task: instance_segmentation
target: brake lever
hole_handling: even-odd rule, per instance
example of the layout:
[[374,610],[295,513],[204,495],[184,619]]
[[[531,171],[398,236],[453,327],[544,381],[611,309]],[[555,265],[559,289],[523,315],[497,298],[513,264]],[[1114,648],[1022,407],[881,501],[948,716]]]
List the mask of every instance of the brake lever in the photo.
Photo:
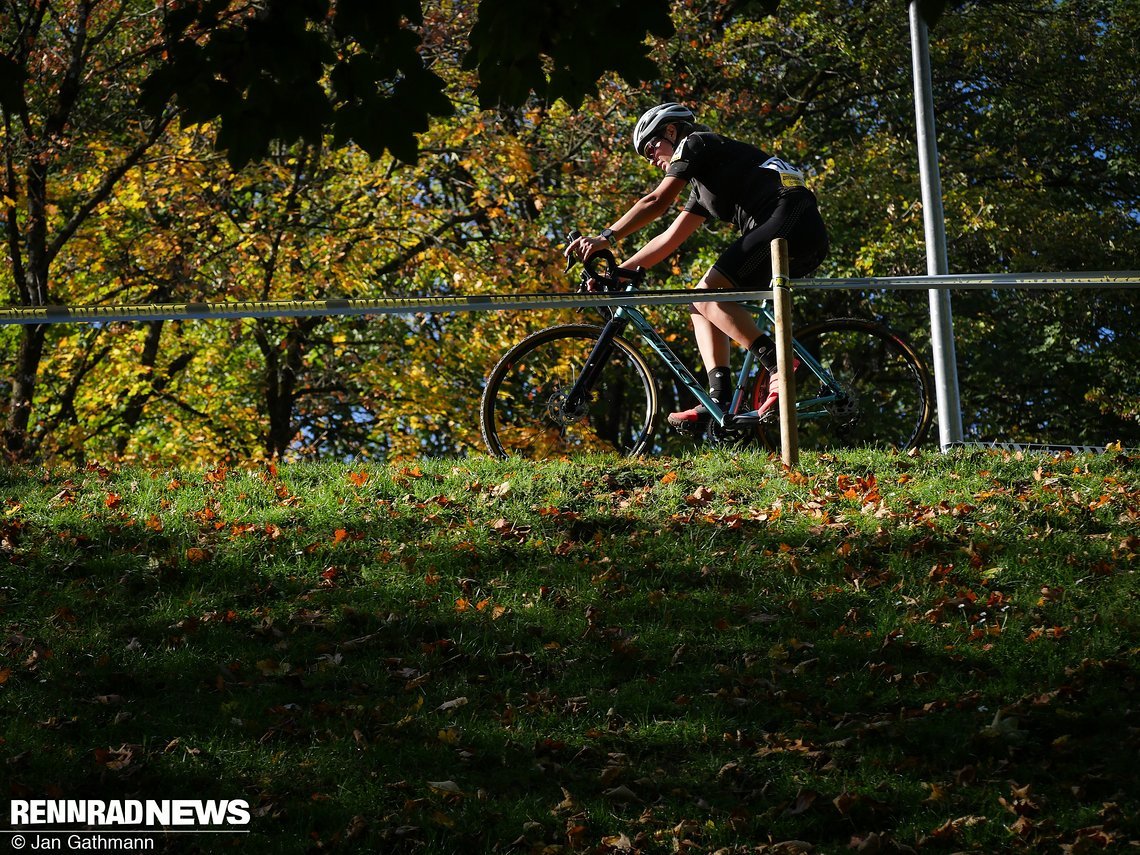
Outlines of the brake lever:
[[[581,233],[576,230],[572,230],[566,237],[567,244],[573,243],[576,240],[581,237]],[[564,273],[568,273],[577,262],[579,260],[572,255],[567,256],[567,264]]]

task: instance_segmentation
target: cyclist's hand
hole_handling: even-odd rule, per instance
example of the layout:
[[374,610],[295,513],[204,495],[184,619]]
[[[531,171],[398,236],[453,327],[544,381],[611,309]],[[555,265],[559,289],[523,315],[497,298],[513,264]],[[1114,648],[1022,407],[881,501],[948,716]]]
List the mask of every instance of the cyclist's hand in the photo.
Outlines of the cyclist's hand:
[[568,258],[576,257],[584,261],[597,252],[603,250],[611,248],[608,240],[600,237],[592,237],[580,236],[570,243],[567,247],[564,254]]

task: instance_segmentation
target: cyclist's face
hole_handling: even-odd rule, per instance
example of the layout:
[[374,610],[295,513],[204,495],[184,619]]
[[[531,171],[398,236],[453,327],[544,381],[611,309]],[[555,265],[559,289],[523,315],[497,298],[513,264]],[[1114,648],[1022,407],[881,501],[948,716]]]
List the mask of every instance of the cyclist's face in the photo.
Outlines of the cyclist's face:
[[653,164],[662,169],[666,169],[674,152],[673,142],[661,134],[650,139],[645,146],[644,151],[644,156]]

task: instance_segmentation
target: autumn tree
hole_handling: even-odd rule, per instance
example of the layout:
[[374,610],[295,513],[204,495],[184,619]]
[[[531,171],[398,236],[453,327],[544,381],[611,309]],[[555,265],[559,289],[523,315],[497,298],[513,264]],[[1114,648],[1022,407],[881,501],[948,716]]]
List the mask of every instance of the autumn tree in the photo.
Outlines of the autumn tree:
[[[757,7],[718,0],[685,0],[666,24],[622,10],[638,27],[628,76],[605,73],[588,7],[579,22],[539,6],[512,55],[485,49],[494,20],[509,20],[510,3],[434,0],[393,22],[358,4],[184,4],[160,33],[174,60],[149,79],[148,98],[176,97],[184,121],[164,128],[54,255],[53,300],[93,303],[147,299],[277,299],[414,294],[538,292],[571,288],[559,251],[566,231],[602,227],[658,178],[629,148],[629,129],[642,109],[666,98],[690,102],[708,124],[805,165],[822,201],[835,244],[824,275],[922,273],[924,268],[905,8],[784,1],[775,17]],[[56,331],[40,365],[34,445],[45,453],[133,454],[178,457],[456,454],[479,448],[475,403],[495,357],[531,329],[568,319],[565,313],[520,312],[107,327]],[[1029,1],[961,6],[946,10],[932,33],[951,264],[959,272],[1128,267],[1137,254],[1133,13],[1122,0],[1068,0],[1060,6]],[[967,422],[974,436],[1076,439],[1136,437],[1136,300],[1103,295],[1003,293],[955,295]],[[803,319],[846,312],[879,315],[923,343],[927,302],[907,293],[830,293],[796,298]],[[58,200],[96,191],[106,165],[127,162],[133,136],[106,137],[47,191]],[[698,280],[731,235],[710,227],[654,272],[654,285],[676,288]],[[350,116],[390,117],[406,136],[353,138]],[[653,313],[682,354],[691,356],[684,308]],[[367,64],[393,26],[403,34],[389,66]],[[415,85],[435,94],[419,99],[400,88],[401,62],[413,62]],[[313,63],[278,63],[293,47]],[[1046,416],[1026,418],[1028,400]],[[60,150],[74,159],[87,142]],[[361,17],[338,22],[339,9]],[[225,73],[202,77],[215,62]]]
[[[4,77],[0,92],[3,127],[4,174],[2,188],[11,302],[33,307],[66,301],[67,292],[53,280],[52,267],[67,244],[113,191],[120,179],[137,165],[171,121],[172,114],[160,107],[146,113],[138,107],[139,84],[153,62],[159,34],[158,12],[130,0],[41,0],[29,3],[8,3],[0,20]],[[28,445],[28,433],[40,364],[51,332],[45,326],[27,326],[6,341],[13,351],[4,439],[8,453],[27,456],[36,450]]]
[[[271,144],[323,149],[330,130],[334,148],[364,150],[375,160],[390,151],[407,162],[417,158],[416,134],[427,129],[427,118],[452,112],[440,77],[429,69],[420,53],[422,14],[416,3],[376,4],[354,0],[303,3],[191,2],[143,8],[130,0],[38,0],[26,5],[5,4],[0,60],[0,107],[3,111],[8,262],[13,272],[14,302],[40,306],[87,294],[60,291],[51,270],[63,249],[169,126],[175,102],[186,127],[201,119],[217,119],[215,140],[237,165],[271,155]],[[548,86],[551,94],[581,97],[607,65],[585,48],[604,8],[599,4],[593,18],[551,4],[541,16],[526,8],[532,42],[505,54],[493,49],[504,36],[517,42],[518,30],[511,4],[488,0],[468,23],[475,29],[469,63],[483,73],[483,98]],[[28,431],[49,328],[32,325],[12,342],[14,367],[5,439],[9,453],[28,457],[59,424],[76,422],[75,394],[111,352],[101,332],[84,335],[68,381],[51,390],[58,404],[34,437]],[[285,379],[293,374],[287,364],[275,380],[267,374],[270,449],[280,447],[294,397]],[[617,14],[630,26],[621,37],[638,46],[647,28],[665,34],[670,23],[663,7],[629,2]],[[151,385],[140,379],[126,395],[123,425],[137,425],[147,400],[167,392],[168,379]],[[651,68],[641,45],[612,59],[631,79]],[[150,326],[139,372],[154,374],[163,325]],[[538,57],[544,50],[560,59],[549,82]],[[272,363],[275,348],[262,336],[262,353]],[[183,369],[189,357],[185,352],[167,366]]]

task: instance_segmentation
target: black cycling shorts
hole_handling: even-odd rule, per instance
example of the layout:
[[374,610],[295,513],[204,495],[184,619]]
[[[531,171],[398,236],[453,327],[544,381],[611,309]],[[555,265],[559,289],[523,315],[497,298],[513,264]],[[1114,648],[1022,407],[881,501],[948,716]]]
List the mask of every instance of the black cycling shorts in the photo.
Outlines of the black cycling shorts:
[[763,290],[768,288],[772,280],[771,257],[771,242],[779,237],[788,240],[790,261],[790,276],[796,278],[806,276],[815,271],[826,256],[829,248],[829,239],[814,194],[806,190],[797,189],[787,192],[780,197],[771,216],[763,222],[746,232],[724,251],[713,267],[741,290]]

